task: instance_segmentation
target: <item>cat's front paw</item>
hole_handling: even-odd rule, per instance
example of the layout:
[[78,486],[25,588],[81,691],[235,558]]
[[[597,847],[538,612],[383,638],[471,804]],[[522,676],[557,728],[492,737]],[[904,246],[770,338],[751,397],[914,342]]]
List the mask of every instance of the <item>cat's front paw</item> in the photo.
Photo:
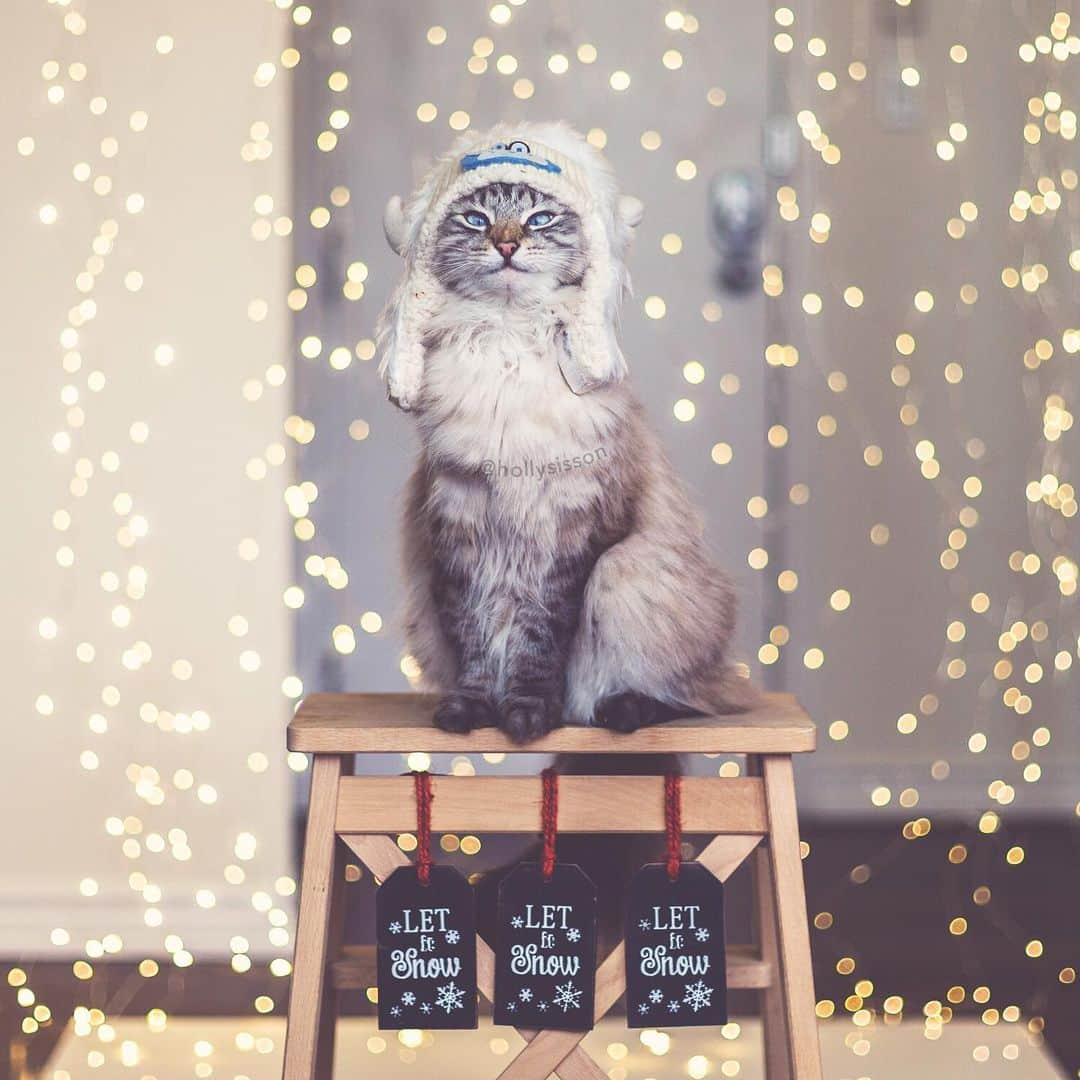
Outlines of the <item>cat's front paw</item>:
[[498,715],[493,705],[480,695],[454,691],[444,696],[437,705],[433,719],[435,725],[443,730],[453,733],[466,733],[478,727],[493,726],[498,722]]
[[546,734],[561,724],[561,702],[552,698],[535,695],[513,695],[504,699],[500,704],[500,714],[499,727],[515,742],[520,744],[529,742]]
[[657,722],[659,718],[660,704],[653,699],[632,691],[628,691],[609,695],[598,702],[595,709],[594,723],[598,726],[622,733],[628,733]]

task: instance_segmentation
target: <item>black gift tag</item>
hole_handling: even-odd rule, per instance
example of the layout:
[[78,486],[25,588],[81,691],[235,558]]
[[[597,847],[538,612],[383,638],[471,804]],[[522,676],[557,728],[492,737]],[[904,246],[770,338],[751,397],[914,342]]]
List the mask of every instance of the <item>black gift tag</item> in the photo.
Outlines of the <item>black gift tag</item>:
[[419,1028],[461,1029],[477,1027],[476,945],[474,896],[470,884],[457,870],[446,866],[432,866],[428,885],[420,883],[415,866],[397,868],[376,891],[378,1007],[378,1027],[384,1029]]
[[704,867],[693,862],[682,864],[677,880],[671,881],[664,864],[645,865],[631,880],[626,910],[626,1006],[628,1027],[720,1025],[727,1023],[723,899],[723,884]]
[[549,881],[544,879],[540,865],[527,863],[518,865],[503,881],[499,890],[496,924],[496,957],[494,1022],[532,1028],[586,1031],[593,1027],[596,956],[596,888],[579,866],[557,864]]

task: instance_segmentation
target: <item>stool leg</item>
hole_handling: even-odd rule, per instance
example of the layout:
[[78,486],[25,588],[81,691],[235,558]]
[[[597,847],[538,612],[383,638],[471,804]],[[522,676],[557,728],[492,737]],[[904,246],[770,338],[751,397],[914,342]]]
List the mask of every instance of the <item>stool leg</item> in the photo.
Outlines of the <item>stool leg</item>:
[[781,965],[777,936],[777,916],[773,878],[770,865],[771,856],[767,845],[760,845],[753,854],[752,870],[753,878],[755,939],[764,961],[772,966],[772,980],[767,988],[761,991],[761,1012],[763,1031],[765,1074],[766,1080],[792,1080],[792,1067],[790,1058]]
[[[763,960],[772,966],[772,978],[769,986],[760,992],[760,998],[764,1051],[765,1077],[769,1080],[792,1080],[792,1065],[790,1057],[781,963],[778,946],[775,888],[770,862],[771,858],[767,843],[763,843],[753,852],[751,865],[753,886],[753,918],[754,938]],[[763,777],[762,758],[757,755],[747,755],[747,775]]]
[[788,1042],[794,1080],[821,1080],[822,1073],[817,1028],[806,901],[799,846],[799,836],[792,762],[789,755],[766,755],[762,762],[770,832],[768,848],[776,908],[781,983],[786,1005]]
[[327,979],[328,964],[341,946],[343,923],[344,855],[334,832],[339,778],[353,771],[353,757],[318,754],[314,757],[300,886],[300,906],[295,941],[291,993],[286,1036],[283,1080],[330,1080],[333,1068],[334,1034],[336,1019],[336,994]]
[[331,895],[327,939],[327,964],[324,964],[323,995],[318,1021],[318,1038],[315,1069],[313,1076],[318,1080],[331,1080],[333,1075],[336,1026],[338,1015],[338,994],[327,974],[329,964],[338,959],[342,952],[344,933],[345,911],[345,867],[347,859],[347,850],[341,841],[336,840],[331,881]]

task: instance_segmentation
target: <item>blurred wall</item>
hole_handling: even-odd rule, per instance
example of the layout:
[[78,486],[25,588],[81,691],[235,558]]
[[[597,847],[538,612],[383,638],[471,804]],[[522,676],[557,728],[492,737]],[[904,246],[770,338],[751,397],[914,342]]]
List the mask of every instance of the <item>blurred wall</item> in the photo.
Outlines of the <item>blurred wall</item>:
[[280,498],[290,470],[282,433],[288,390],[268,369],[284,360],[287,238],[254,239],[258,218],[287,221],[288,117],[283,80],[253,82],[258,65],[279,61],[287,20],[262,0],[212,5],[169,2],[90,5],[17,4],[7,12],[0,56],[5,256],[0,266],[5,315],[2,450],[10,491],[0,542],[6,580],[2,643],[6,750],[0,757],[0,954],[63,953],[119,933],[130,955],[161,954],[171,933],[191,952],[228,954],[232,935],[248,935],[252,950],[267,951],[268,914],[252,907],[260,890],[284,910],[290,902],[274,885],[289,866],[284,725],[290,710],[281,690],[291,648],[282,597],[290,566]]

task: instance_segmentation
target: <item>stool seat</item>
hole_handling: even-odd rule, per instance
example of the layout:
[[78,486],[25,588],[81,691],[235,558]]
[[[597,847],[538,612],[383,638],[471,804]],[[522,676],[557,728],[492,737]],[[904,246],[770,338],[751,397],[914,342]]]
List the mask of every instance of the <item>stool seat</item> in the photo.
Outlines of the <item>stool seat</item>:
[[405,693],[319,693],[305,698],[288,727],[288,750],[313,753],[435,752],[516,753],[613,753],[628,754],[679,753],[742,754],[792,754],[815,750],[816,728],[791,694],[766,693],[750,711],[716,717],[700,716],[679,719],[623,734],[596,727],[565,726],[525,745],[512,742],[502,731],[493,727],[477,728],[465,736],[436,729],[431,722],[438,697],[434,695]]

